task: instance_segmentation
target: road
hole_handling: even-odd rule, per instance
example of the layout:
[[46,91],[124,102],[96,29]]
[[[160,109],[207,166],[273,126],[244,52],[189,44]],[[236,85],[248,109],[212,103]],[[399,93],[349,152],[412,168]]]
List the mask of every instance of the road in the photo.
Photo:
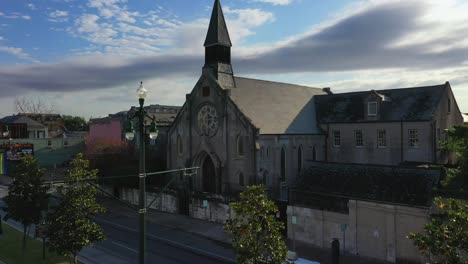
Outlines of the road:
[[[208,264],[215,263],[234,263],[232,249],[224,244],[215,242],[209,239],[187,233],[167,227],[154,224],[155,223],[147,223],[147,241],[148,263],[165,263],[169,264],[176,263],[204,263]],[[100,216],[95,220],[103,227],[107,240],[99,242],[96,246],[129,261],[129,263],[137,263],[139,243],[137,218],[108,213],[106,215]]]
[[[170,264],[198,264],[235,263],[233,259],[234,255],[232,250],[228,245],[176,229],[147,222],[147,263]],[[138,221],[137,214],[133,215],[114,214],[111,209],[109,212],[96,218],[96,222],[101,225],[104,230],[107,240],[96,243],[94,247],[108,254],[121,259],[128,263],[138,263],[139,236],[138,235]],[[1,196],[6,195],[4,188],[0,188],[0,205],[4,205]],[[0,216],[4,213],[0,211]]]

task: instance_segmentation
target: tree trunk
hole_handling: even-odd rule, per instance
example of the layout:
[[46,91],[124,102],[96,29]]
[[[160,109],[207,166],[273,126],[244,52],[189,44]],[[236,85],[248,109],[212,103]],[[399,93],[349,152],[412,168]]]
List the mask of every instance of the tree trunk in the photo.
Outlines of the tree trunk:
[[77,254],[74,254],[74,264],[78,264]]
[[27,233],[27,225],[23,224],[23,246],[22,244],[23,250],[26,249],[26,245]]

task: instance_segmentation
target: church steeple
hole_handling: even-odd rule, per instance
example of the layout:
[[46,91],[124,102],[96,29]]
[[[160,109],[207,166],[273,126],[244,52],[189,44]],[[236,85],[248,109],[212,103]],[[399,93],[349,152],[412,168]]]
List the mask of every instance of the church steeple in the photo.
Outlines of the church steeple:
[[232,45],[221,6],[220,0],[215,0],[208,31],[204,45],[205,47],[205,62],[204,71],[210,71],[222,86],[228,88],[235,87],[235,83],[231,63],[231,49]]
[[215,0],[208,31],[204,45],[206,47],[214,45],[220,45],[228,47],[232,47],[232,46],[224,17],[220,2],[219,0]]

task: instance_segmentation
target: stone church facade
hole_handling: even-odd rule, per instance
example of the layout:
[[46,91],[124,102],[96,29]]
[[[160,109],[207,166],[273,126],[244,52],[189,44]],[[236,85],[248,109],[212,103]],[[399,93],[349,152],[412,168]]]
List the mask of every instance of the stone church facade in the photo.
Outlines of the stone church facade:
[[449,154],[442,151],[438,142],[444,138],[444,130],[464,122],[449,83],[437,86],[338,94],[333,94],[329,88],[317,88],[245,78],[235,76],[231,62],[231,42],[219,0],[215,0],[214,6],[205,43],[205,63],[200,77],[190,94],[186,94],[186,100],[168,132],[167,165],[170,169],[196,166],[200,168],[190,183],[192,190],[219,194],[240,192],[249,184],[265,183],[272,198],[287,200],[288,190],[296,181],[303,170],[317,162],[399,165],[406,162],[433,163],[454,162]]

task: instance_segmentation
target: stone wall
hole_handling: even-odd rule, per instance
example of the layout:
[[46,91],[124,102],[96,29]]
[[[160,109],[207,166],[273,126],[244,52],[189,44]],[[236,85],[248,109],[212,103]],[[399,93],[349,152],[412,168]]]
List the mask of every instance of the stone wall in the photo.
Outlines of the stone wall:
[[[202,196],[198,196],[192,195],[189,199],[189,216],[198,219],[219,223],[224,223],[231,215],[231,211],[229,206],[222,196],[218,195]],[[150,207],[151,209],[171,213],[181,213],[181,210],[179,209],[180,203],[178,196],[174,191],[168,190],[158,197]],[[139,199],[139,189],[122,188],[118,190],[119,198],[134,205],[138,205]],[[146,192],[147,204],[149,204],[157,194],[156,192]],[[108,193],[114,194],[113,188],[109,186],[101,186]],[[102,191],[100,195],[105,195]]]
[[[429,222],[428,209],[354,200],[348,202],[349,214],[331,212],[303,207],[293,206],[288,206],[288,238],[308,243],[321,248],[330,248],[331,243],[334,238],[339,239],[341,248],[350,254],[366,256],[394,263],[398,261],[410,261],[423,264],[423,260],[417,249],[406,236],[411,232],[421,231],[425,223]],[[293,214],[296,218],[297,225],[291,223]]]

